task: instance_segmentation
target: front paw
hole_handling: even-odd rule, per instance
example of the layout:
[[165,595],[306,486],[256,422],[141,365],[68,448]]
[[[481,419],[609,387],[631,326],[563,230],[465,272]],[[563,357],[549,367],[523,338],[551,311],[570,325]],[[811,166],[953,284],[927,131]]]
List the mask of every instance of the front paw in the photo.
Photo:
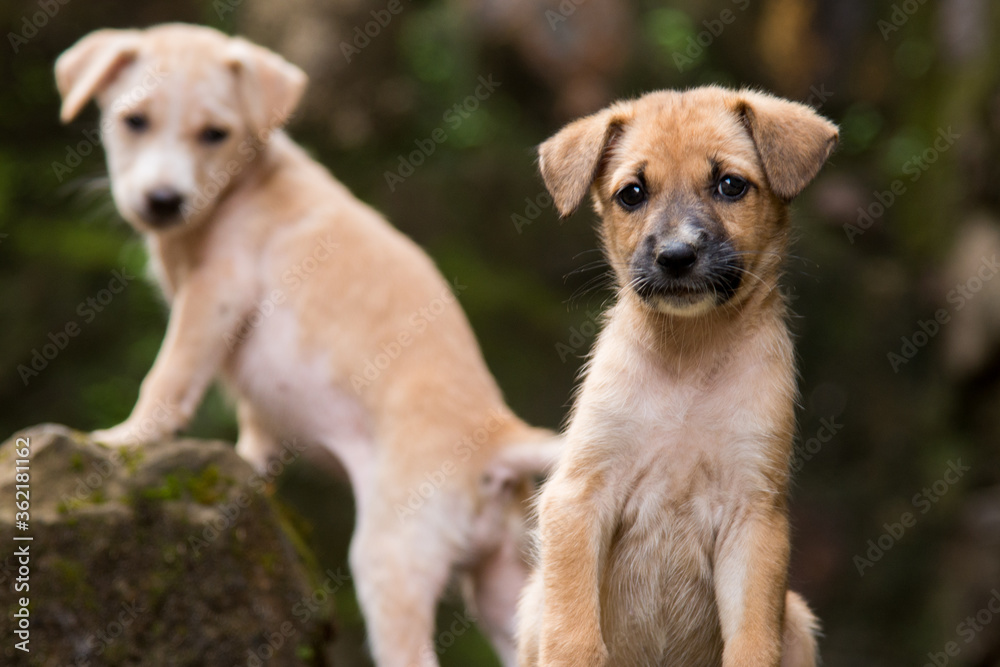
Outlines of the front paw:
[[141,399],[126,421],[109,429],[98,430],[91,433],[92,440],[108,445],[119,447],[157,442],[176,434],[186,424],[186,417],[176,402],[160,399],[153,401]]
[[90,437],[96,442],[113,447],[119,447],[135,446],[152,442],[160,439],[164,434],[152,432],[148,429],[142,429],[140,425],[129,420],[111,428],[92,431]]

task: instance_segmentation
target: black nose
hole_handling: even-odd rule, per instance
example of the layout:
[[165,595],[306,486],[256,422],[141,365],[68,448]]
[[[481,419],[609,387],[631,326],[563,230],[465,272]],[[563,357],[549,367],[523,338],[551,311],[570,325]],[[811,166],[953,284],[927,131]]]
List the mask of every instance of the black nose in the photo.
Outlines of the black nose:
[[183,197],[174,189],[167,187],[161,187],[150,191],[146,194],[148,210],[154,218],[163,220],[175,217],[179,214],[183,201]]
[[665,245],[658,250],[656,257],[656,263],[668,274],[678,278],[688,272],[698,259],[697,249],[689,243],[674,241]]

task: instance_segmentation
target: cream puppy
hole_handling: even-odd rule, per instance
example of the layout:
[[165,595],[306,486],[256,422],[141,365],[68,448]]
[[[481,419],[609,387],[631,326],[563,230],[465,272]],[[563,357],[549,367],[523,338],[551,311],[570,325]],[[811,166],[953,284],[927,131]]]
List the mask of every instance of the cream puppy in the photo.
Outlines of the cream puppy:
[[356,496],[357,523],[349,557],[376,662],[384,667],[438,664],[433,641],[436,604],[456,567],[469,582],[469,604],[507,665],[514,665],[513,620],[517,596],[526,573],[518,550],[525,478],[544,469],[556,448],[551,433],[529,427],[508,410],[453,292],[428,257],[413,243],[357,199],[281,131],[307,85],[304,73],[277,55],[245,41],[200,26],[166,25],[144,30],[101,30],[85,37],[61,56],[55,65],[64,121],[70,121],[95,96],[102,109],[102,130],[115,203],[121,214],[146,238],[155,274],[172,308],[165,340],[128,420],[94,437],[115,446],[157,440],[186,426],[212,379],[220,375],[238,398],[239,453],[260,469],[288,437],[332,452],[347,471]]
[[788,239],[787,203],[814,177],[837,141],[837,129],[809,108],[759,93],[709,87],[683,92],[657,92],[609,108],[569,125],[540,147],[540,170],[561,214],[568,215],[592,192],[605,249],[621,290],[595,346],[567,433],[564,453],[539,500],[540,561],[520,606],[521,667],[668,667],[804,667],[816,664],[815,621],[802,599],[786,590],[789,541],[787,494],[794,427],[795,373],[784,300],[776,287]]

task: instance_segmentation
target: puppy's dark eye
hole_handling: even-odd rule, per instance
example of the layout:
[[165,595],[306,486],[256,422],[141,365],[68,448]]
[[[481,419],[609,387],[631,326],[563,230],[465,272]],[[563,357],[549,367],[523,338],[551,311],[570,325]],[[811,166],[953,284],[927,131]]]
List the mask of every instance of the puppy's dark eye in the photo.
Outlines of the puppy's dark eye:
[[735,200],[741,198],[747,191],[749,186],[747,181],[737,176],[731,175],[726,175],[721,178],[716,189],[719,195],[727,199]]
[[146,114],[134,113],[124,117],[124,122],[128,129],[136,133],[140,133],[144,131],[148,128],[149,122]]
[[631,183],[623,188],[617,193],[616,198],[620,205],[627,210],[634,210],[647,200],[646,192],[642,185],[638,183]]
[[217,144],[223,142],[229,135],[228,130],[216,127],[206,127],[201,132],[199,136],[200,141],[205,144]]

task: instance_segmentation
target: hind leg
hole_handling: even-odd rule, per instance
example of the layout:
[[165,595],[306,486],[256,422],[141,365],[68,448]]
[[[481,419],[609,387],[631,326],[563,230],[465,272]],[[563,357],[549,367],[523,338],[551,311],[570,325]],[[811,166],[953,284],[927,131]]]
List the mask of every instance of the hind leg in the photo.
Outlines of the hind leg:
[[515,535],[506,533],[495,551],[482,559],[470,573],[470,589],[466,593],[466,605],[472,610],[480,627],[489,638],[504,667],[517,667],[515,639],[515,620],[519,595],[527,579],[527,567],[521,556],[518,541]]
[[806,604],[802,597],[791,591],[787,591],[786,598],[783,637],[783,651],[781,667],[815,667],[818,663],[818,651],[816,635],[818,630],[818,621]]
[[358,523],[350,551],[350,562],[374,660],[378,667],[438,667],[433,639],[436,607],[447,582],[455,555],[432,505],[433,498],[412,515],[399,509],[407,507],[401,496],[373,494],[369,501],[359,505]]
[[266,471],[270,459],[279,449],[279,441],[263,425],[248,402],[241,400],[237,406],[238,436],[236,447],[236,452],[246,461],[250,464],[259,475],[263,475]]

